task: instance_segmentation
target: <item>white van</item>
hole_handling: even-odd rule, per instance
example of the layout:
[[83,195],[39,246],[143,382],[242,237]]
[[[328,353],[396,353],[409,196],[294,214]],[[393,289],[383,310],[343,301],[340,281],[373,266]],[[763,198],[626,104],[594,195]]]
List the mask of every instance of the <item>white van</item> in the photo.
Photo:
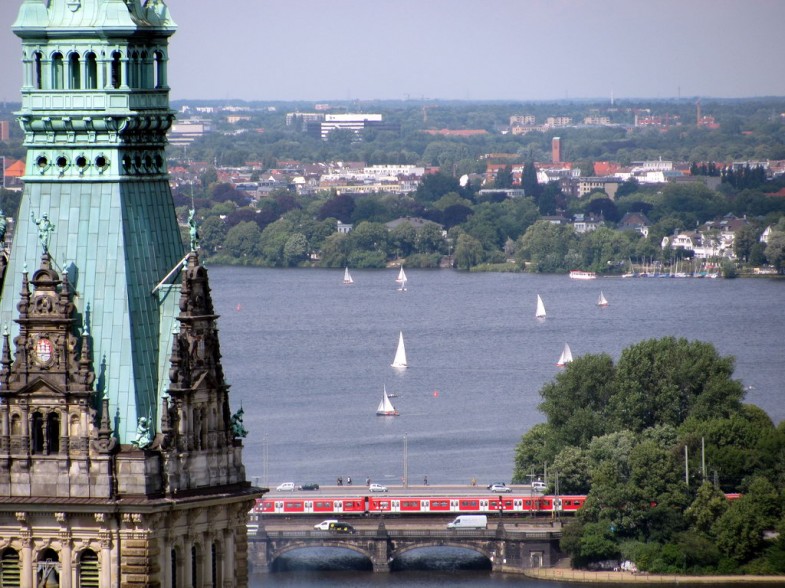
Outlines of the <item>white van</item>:
[[460,515],[451,522],[447,524],[447,529],[487,529],[487,515]]

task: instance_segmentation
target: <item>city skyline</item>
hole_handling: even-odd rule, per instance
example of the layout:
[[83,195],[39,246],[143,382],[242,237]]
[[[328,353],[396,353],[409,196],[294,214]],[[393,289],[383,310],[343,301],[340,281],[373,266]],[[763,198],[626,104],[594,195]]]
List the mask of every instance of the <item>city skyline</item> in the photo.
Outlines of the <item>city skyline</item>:
[[[205,0],[167,0],[178,31],[171,41],[170,81],[173,99],[288,101],[370,100],[381,99],[533,100],[655,98],[698,96],[723,98],[785,95],[785,78],[778,74],[778,63],[785,54],[779,42],[779,29],[785,17],[785,3],[780,0],[653,0],[645,2],[613,0],[432,0],[424,3],[413,0],[334,0],[327,10],[317,0],[293,0],[285,4],[235,0],[216,3]],[[0,101],[18,101],[21,82],[19,42],[10,29],[22,0],[6,0],[0,8]]]

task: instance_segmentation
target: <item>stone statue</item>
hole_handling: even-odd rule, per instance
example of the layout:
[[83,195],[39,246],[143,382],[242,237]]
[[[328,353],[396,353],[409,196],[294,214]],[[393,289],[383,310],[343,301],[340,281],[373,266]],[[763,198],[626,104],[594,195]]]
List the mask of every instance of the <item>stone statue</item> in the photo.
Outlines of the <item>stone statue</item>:
[[244,426],[243,421],[243,417],[244,411],[242,406],[235,414],[231,416],[230,424],[232,433],[234,438],[245,438],[248,433]]
[[189,214],[188,220],[190,241],[190,247],[192,251],[196,251],[198,247],[199,237],[198,233],[198,229],[195,217],[195,209],[190,209]]
[[139,417],[135,440],[130,441],[132,445],[140,449],[145,449],[151,444],[152,440],[149,428],[147,417]]
[[55,225],[49,220],[47,213],[44,213],[40,219],[35,219],[35,215],[31,210],[31,220],[37,225],[39,234],[39,239],[44,253],[48,253],[51,236],[55,229]]

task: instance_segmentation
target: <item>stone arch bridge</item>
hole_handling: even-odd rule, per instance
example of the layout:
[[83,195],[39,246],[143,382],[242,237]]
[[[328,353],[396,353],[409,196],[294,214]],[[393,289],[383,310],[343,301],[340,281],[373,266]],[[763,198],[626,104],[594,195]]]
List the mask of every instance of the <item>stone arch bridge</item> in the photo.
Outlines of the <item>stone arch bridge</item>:
[[248,534],[249,563],[256,572],[270,571],[274,560],[293,550],[310,547],[338,547],[352,550],[368,558],[372,563],[374,572],[389,572],[392,563],[408,551],[426,547],[457,547],[474,551],[489,559],[493,570],[500,572],[552,566],[559,557],[558,542],[562,535],[561,530],[508,529],[501,522],[494,530],[434,530],[430,529],[402,530],[388,530],[382,520],[376,530],[364,530],[351,534],[338,534],[325,531],[281,531],[267,532],[261,525],[255,534]]

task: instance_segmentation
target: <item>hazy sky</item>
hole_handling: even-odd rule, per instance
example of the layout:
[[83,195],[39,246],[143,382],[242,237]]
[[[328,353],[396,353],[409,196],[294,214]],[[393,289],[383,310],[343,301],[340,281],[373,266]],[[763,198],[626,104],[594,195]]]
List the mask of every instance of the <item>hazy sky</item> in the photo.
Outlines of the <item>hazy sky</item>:
[[[170,82],[173,99],[319,100],[420,98],[533,100],[590,97],[660,97],[691,96],[740,97],[785,94],[785,0],[186,0],[167,0],[178,30],[171,42]],[[10,29],[22,0],[0,0],[0,100],[18,100],[21,75],[19,42]]]

